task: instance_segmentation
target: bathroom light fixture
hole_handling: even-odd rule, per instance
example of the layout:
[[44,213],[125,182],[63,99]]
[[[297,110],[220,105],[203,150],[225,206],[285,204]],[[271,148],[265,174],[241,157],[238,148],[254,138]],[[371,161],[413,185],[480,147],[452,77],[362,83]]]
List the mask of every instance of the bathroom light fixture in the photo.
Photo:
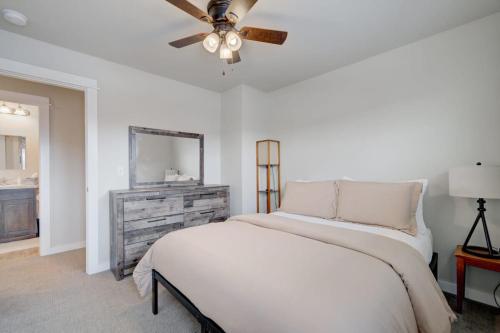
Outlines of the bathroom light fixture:
[[0,114],[12,114],[13,112],[11,108],[7,107],[7,106],[4,101],[0,107]]
[[15,109],[13,113],[14,115],[23,116],[29,116],[30,114],[31,113],[27,110],[26,110],[19,104],[17,108]]
[[14,25],[23,27],[27,25],[28,21],[27,17],[23,14],[17,11],[10,9],[3,9],[2,11],[2,15],[5,20]]

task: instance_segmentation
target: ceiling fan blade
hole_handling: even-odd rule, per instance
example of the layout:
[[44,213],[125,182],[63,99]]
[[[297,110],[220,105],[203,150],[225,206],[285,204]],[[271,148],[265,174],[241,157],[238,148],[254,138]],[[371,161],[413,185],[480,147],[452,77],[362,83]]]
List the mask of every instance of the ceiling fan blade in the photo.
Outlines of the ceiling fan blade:
[[231,59],[227,59],[227,63],[229,64],[233,64],[237,63],[241,61],[241,57],[240,56],[239,51],[233,51],[232,53],[232,57]]
[[236,23],[242,20],[243,18],[254,5],[257,1],[258,0],[232,0],[231,4],[229,6],[226,11],[225,15],[231,22]]
[[168,43],[172,46],[176,48],[180,48],[193,44],[203,41],[208,34],[209,33],[200,33]]
[[209,14],[208,14],[202,10],[190,3],[189,1],[185,0],[165,0],[168,2],[177,7],[185,12],[202,21],[207,22],[212,22],[212,19]]
[[285,42],[287,38],[288,32],[282,31],[264,29],[252,27],[243,27],[240,31],[240,36],[245,39],[248,40],[256,41],[275,44],[281,45]]

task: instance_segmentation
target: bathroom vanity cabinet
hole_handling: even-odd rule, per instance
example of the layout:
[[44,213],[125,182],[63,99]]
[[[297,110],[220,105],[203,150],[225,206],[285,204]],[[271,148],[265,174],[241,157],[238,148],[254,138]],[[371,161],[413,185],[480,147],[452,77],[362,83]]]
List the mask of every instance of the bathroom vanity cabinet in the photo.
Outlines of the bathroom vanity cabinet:
[[36,211],[36,194],[34,188],[25,188],[3,189],[0,188],[0,243],[36,237],[37,232]]

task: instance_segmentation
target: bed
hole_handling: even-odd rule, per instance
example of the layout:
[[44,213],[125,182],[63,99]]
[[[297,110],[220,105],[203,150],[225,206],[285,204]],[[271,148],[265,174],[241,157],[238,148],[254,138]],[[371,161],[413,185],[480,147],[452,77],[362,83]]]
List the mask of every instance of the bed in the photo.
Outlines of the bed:
[[420,332],[450,332],[455,315],[448,305],[429,267],[432,262],[431,232],[410,238],[400,232],[372,226],[366,226],[293,214],[277,213],[268,215],[258,214],[233,217],[226,222],[186,229],[169,234],[156,242],[142,259],[134,272],[134,279],[142,296],[153,290],[153,313],[158,313],[157,292],[158,282],[167,288],[201,323],[203,332]]

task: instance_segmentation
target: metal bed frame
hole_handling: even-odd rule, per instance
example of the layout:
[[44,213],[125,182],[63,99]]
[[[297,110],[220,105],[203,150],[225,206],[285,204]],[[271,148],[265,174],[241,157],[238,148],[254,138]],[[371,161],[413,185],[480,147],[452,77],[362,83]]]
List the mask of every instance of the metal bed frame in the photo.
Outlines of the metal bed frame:
[[[154,315],[158,315],[158,282],[166,288],[199,322],[201,326],[201,333],[225,333],[223,329],[212,320],[202,314],[196,306],[181,292],[164,277],[160,273],[153,269],[152,272],[152,311]],[[437,281],[438,254],[434,252],[429,267]]]

